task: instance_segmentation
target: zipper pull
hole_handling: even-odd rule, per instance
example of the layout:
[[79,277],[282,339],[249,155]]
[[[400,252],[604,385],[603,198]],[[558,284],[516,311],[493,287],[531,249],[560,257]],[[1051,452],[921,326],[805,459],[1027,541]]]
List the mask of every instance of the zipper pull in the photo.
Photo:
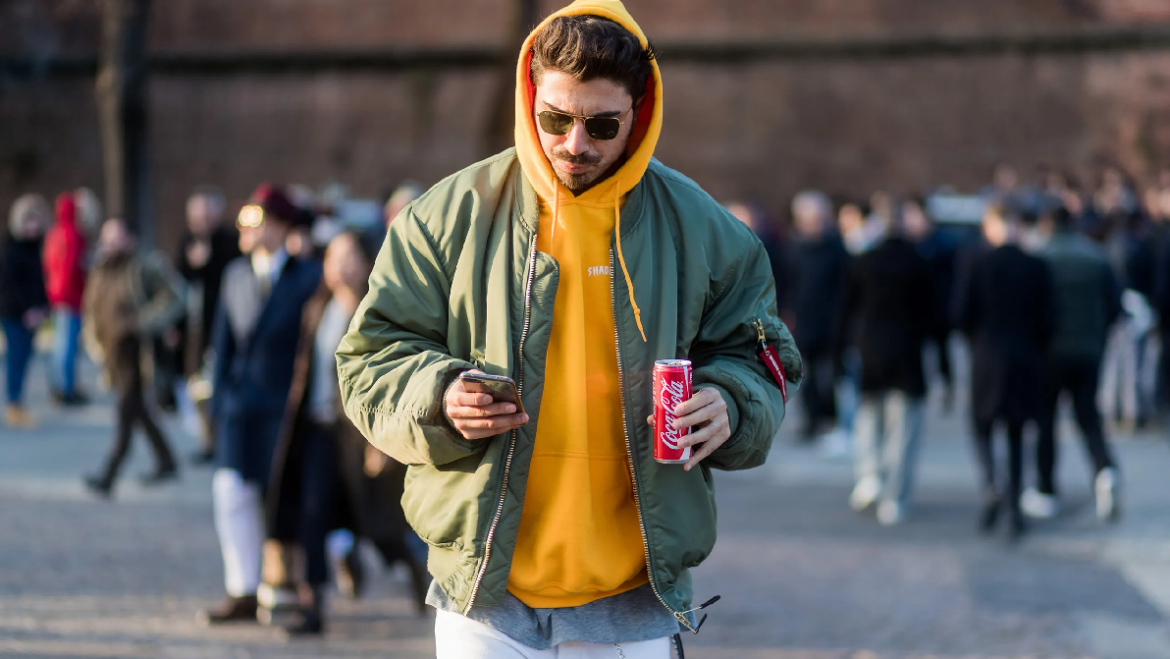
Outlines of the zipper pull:
[[758,339],[760,343],[766,343],[766,338],[763,321],[758,318],[753,321],[753,324],[757,331],[758,335]]
[[[721,599],[721,595],[717,595],[697,607],[676,614],[676,618],[683,622],[689,629],[690,625],[686,623],[685,614],[700,611],[716,603]],[[692,630],[692,634],[698,634],[709,615],[704,614],[697,624]]]

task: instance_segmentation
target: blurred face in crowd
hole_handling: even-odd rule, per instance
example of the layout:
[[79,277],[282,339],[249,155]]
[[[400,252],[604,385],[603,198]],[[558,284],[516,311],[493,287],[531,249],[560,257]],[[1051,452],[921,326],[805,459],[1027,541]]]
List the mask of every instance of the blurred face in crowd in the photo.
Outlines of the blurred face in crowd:
[[342,289],[361,291],[367,284],[372,265],[367,260],[357,241],[356,237],[348,233],[343,233],[330,242],[325,254],[323,266],[323,275],[326,286],[335,294]]
[[218,224],[222,210],[220,201],[211,195],[199,194],[191,196],[188,200],[186,208],[188,227],[193,234],[199,237],[203,237],[211,233]]
[[123,220],[115,218],[106,221],[101,228],[98,249],[101,254],[108,256],[112,256],[132,253],[136,246],[136,239]]
[[753,210],[745,204],[737,202],[733,202],[726,206],[728,211],[750,229],[757,231]]
[[982,230],[985,238],[990,245],[994,247],[998,247],[1007,243],[1011,235],[1009,220],[1006,217],[999,209],[989,209],[984,217],[982,224]]
[[[609,79],[600,78],[582,82],[570,75],[554,70],[544,71],[536,88],[534,109],[537,131],[543,150],[560,182],[576,195],[584,192],[605,178],[623,157],[632,129],[637,110],[634,100],[622,85]],[[582,119],[575,119],[567,134],[557,135],[545,131],[538,115],[546,110],[588,117],[613,117],[623,122],[614,138],[606,140],[590,138]]]
[[823,236],[827,228],[828,213],[832,210],[826,207],[826,202],[819,196],[808,193],[802,193],[797,196],[793,203],[792,211],[794,224],[801,238],[816,240]]
[[241,252],[250,254],[257,250],[270,254],[275,254],[283,247],[288,236],[289,228],[286,223],[263,212],[259,206],[251,205],[244,207],[241,211],[237,222],[240,234],[239,245]]
[[52,220],[51,212],[46,202],[33,203],[15,222],[15,226],[9,227],[15,239],[27,241],[40,239],[45,233]]
[[913,240],[920,240],[929,236],[933,229],[933,224],[919,203],[913,200],[902,203],[902,225],[907,237]]
[[861,208],[857,204],[847,203],[841,206],[838,212],[838,229],[842,235],[847,235],[859,229],[863,224],[865,220],[864,214]]
[[1012,190],[1016,188],[1018,184],[1019,178],[1015,169],[1009,165],[1001,164],[996,167],[993,174],[993,183],[995,187],[1001,190]]

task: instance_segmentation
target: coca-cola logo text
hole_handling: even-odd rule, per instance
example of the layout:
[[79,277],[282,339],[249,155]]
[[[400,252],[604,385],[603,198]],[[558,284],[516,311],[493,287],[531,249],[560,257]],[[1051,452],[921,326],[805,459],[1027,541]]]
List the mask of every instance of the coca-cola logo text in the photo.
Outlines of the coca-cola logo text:
[[659,429],[661,440],[665,445],[674,450],[680,449],[679,443],[682,437],[689,434],[689,429],[675,430],[672,425],[676,418],[674,411],[675,407],[683,402],[684,388],[685,381],[681,380],[674,381],[664,380],[661,387],[659,405],[664,411],[664,427]]

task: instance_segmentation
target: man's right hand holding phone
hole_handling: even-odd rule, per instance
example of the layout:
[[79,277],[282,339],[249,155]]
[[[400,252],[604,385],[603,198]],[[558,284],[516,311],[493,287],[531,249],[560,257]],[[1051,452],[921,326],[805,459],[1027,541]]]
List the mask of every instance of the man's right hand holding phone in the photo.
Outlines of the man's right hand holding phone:
[[[456,430],[469,440],[488,438],[527,424],[529,417],[524,413],[517,413],[517,406],[509,402],[496,403],[490,394],[470,392],[464,386],[463,379],[457,379],[447,390],[444,403],[446,414]],[[482,371],[472,370],[467,373],[482,374]]]

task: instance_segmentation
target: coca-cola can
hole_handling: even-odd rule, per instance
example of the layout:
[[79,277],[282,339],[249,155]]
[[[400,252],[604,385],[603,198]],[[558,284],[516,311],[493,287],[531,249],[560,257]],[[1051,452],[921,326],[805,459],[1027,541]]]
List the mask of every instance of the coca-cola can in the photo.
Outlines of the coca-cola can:
[[690,434],[690,428],[675,430],[672,425],[676,418],[674,412],[677,405],[690,399],[692,392],[692,366],[690,360],[673,359],[656,361],[653,372],[654,414],[654,458],[661,464],[677,464],[689,462],[691,455],[691,446],[680,447],[680,441]]

